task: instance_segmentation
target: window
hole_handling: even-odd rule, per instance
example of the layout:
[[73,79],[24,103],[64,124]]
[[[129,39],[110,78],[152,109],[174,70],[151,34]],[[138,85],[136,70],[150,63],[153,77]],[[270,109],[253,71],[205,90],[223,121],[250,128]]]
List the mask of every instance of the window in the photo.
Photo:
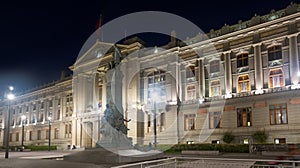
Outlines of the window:
[[248,66],[248,53],[240,53],[242,54],[238,54],[237,57],[237,68]]
[[16,136],[16,141],[19,141],[19,133],[17,131]]
[[72,132],[72,124],[69,124],[69,134],[73,133]]
[[212,144],[220,144],[220,140],[212,140]]
[[68,134],[68,124],[66,124],[65,127],[65,134]]
[[220,64],[219,60],[214,60],[210,62],[210,73],[220,72]]
[[248,138],[244,138],[243,140],[243,144],[249,144],[249,139]]
[[33,104],[33,110],[36,110],[36,104]]
[[57,139],[59,138],[59,129],[57,128],[55,128],[55,131],[54,138]]
[[216,128],[220,128],[222,127],[221,112],[210,112],[209,115],[209,128],[211,129]]
[[32,141],[32,131],[30,131],[29,134],[29,140]]
[[33,114],[32,121],[32,123],[36,123],[36,114]]
[[275,138],[274,141],[275,144],[285,144],[286,143],[286,139],[284,138]]
[[43,122],[44,120],[44,113],[40,113],[40,120],[38,121]]
[[281,46],[279,45],[275,45],[268,48],[268,60],[270,61],[279,60],[277,59],[282,59],[282,53]]
[[184,122],[185,126],[185,129],[186,131],[191,130],[195,130],[196,116],[195,114],[190,114],[188,115],[184,115],[185,121],[184,119],[185,124]]
[[151,116],[152,115],[148,114],[148,122],[147,127],[151,127]]
[[30,111],[29,110],[29,106],[26,106],[26,112]]
[[211,84],[211,94],[212,98],[214,96],[220,96],[220,83],[217,79],[217,81],[212,81]]
[[165,113],[161,113],[160,116],[160,124],[161,126],[165,126]]
[[38,130],[37,133],[37,140],[41,140],[41,130]]
[[44,102],[41,102],[41,109],[44,109]]
[[12,142],[12,133],[10,133],[9,136],[9,141]]
[[60,110],[57,110],[57,120],[61,119],[60,118]]
[[285,103],[283,104],[279,104],[269,105],[270,124],[273,125],[283,124],[287,124],[288,123],[287,104]]
[[49,139],[49,129],[47,129],[46,132],[46,139]]
[[248,107],[244,108],[237,108],[237,126],[240,127],[247,127],[252,126],[252,111],[251,107]]
[[189,85],[191,86],[187,86],[187,100],[192,100],[196,99],[196,90],[195,85]]
[[49,100],[49,107],[53,107],[53,100]]
[[282,87],[284,86],[284,82],[283,73],[281,68],[277,69],[270,70],[269,79],[269,84],[270,88]]
[[58,107],[61,103],[61,99],[59,97],[58,102]]
[[250,90],[250,83],[249,76],[247,75],[241,75],[243,76],[239,76],[238,81],[238,93],[245,92],[249,92]]
[[157,96],[160,96],[162,100],[164,100],[166,95],[166,90],[165,86],[166,80],[166,75],[164,71],[158,70],[157,71],[153,71],[149,73],[147,77],[148,79],[148,101],[153,101],[155,95],[153,93],[159,92]]
[[195,67],[196,66],[193,65],[189,66],[186,70],[186,75],[187,81],[195,81]]
[[12,119],[11,126],[14,126],[15,124],[15,119]]

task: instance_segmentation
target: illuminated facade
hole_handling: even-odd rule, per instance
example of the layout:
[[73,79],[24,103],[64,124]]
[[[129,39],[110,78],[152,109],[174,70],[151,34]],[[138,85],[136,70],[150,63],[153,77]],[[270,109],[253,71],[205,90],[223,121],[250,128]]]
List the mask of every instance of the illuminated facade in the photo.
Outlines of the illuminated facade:
[[[185,143],[189,142],[200,143],[222,143],[222,136],[227,132],[231,132],[235,137],[235,143],[253,142],[251,135],[258,130],[265,130],[268,134],[268,143],[299,143],[300,117],[299,109],[300,105],[299,47],[300,37],[300,5],[292,4],[285,9],[262,16],[255,16],[250,20],[230,26],[225,24],[220,30],[211,30],[207,35],[210,40],[205,40],[202,34],[196,36],[183,42],[177,42],[173,36],[169,44],[160,48],[149,49],[140,54],[135,52],[145,47],[138,41],[116,45],[120,53],[120,63],[124,77],[120,79],[124,83],[118,92],[122,93],[122,107],[125,118],[131,120],[128,124],[129,131],[127,136],[132,137],[134,144],[144,144],[153,143],[154,129],[154,111],[157,115],[156,123],[157,135],[157,143],[164,144]],[[110,47],[114,45],[97,41],[71,68],[75,72],[82,70],[71,78],[63,80],[41,89],[18,96],[12,105],[13,111],[11,137],[11,143],[17,145],[21,142],[21,113],[27,116],[25,131],[25,144],[47,144],[47,117],[50,111],[54,118],[52,130],[52,143],[63,147],[73,144],[84,147],[95,147],[97,141],[101,141],[101,131],[99,118],[102,118],[108,91],[112,86],[109,82],[107,72],[112,68],[111,63],[114,59],[115,49],[111,49],[101,57],[97,57],[99,47],[104,45]],[[7,108],[4,101],[2,107],[0,118],[1,127],[4,128],[4,120]],[[0,143],[3,139],[4,132],[1,128],[0,137]],[[96,67],[97,72],[91,71]]]

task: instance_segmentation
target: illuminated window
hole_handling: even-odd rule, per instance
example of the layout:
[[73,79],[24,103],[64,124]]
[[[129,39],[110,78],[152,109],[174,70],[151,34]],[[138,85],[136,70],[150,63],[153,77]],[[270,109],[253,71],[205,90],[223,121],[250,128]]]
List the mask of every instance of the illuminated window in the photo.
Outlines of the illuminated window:
[[269,105],[269,109],[270,123],[272,125],[287,124],[288,122],[287,105],[286,103],[282,104],[279,104]]
[[212,144],[220,144],[220,140],[212,140]]
[[281,68],[277,69],[270,70],[269,77],[269,84],[270,88],[282,87],[284,86],[284,82],[283,73]]
[[188,115],[184,115],[184,119],[186,120],[184,120],[185,128],[186,131],[191,130],[195,130],[196,116],[195,114],[190,114]]
[[192,100],[196,99],[196,90],[195,85],[191,85],[187,87],[187,100]]
[[211,94],[212,98],[214,96],[220,96],[220,91],[221,93],[220,87],[220,83],[217,79],[217,81],[212,81],[211,84]]
[[244,108],[237,108],[237,126],[240,127],[247,127],[252,126],[252,111],[251,107],[248,107]]
[[275,138],[274,141],[275,144],[285,144],[286,143],[286,139],[284,138]]
[[220,64],[219,60],[214,60],[210,62],[210,73],[220,72]]
[[248,138],[244,138],[243,143],[245,144],[249,144],[249,139]]
[[155,98],[153,97],[155,92],[159,91],[159,93],[158,93],[161,99],[164,100],[166,95],[166,90],[165,86],[166,80],[166,75],[164,71],[158,70],[157,71],[153,71],[147,75],[148,81],[148,101],[152,101],[158,98]]
[[237,68],[248,66],[248,53],[240,53],[242,54],[238,54],[237,57]]
[[250,90],[250,83],[249,76],[247,75],[241,75],[243,76],[239,76],[238,81],[238,93],[243,92],[249,92]]
[[209,115],[209,128],[211,129],[216,128],[220,128],[222,127],[222,123],[221,112],[210,112]]
[[282,53],[281,46],[279,45],[275,45],[268,48],[268,60],[270,61],[279,60],[277,59],[282,59]]

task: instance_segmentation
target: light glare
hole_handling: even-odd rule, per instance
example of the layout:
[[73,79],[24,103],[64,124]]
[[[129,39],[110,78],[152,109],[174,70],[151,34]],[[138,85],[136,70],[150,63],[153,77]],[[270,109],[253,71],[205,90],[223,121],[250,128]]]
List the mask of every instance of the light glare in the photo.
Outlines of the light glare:
[[9,100],[13,100],[15,98],[14,94],[10,93],[7,95],[7,97]]

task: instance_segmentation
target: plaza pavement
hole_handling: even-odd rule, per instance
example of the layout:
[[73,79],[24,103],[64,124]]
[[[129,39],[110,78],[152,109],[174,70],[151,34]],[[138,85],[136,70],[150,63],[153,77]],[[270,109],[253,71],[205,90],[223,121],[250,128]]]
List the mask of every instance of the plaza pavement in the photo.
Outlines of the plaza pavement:
[[[91,163],[85,163],[73,162],[65,161],[59,158],[77,151],[70,151],[66,150],[66,151],[42,151],[20,152],[9,152],[9,159],[4,159],[4,152],[0,152],[0,168],[57,168],[106,168],[117,165],[108,164],[104,164],[98,165]],[[224,154],[216,155],[212,156],[206,155],[193,155],[171,154],[165,154],[165,157],[194,157],[205,158],[209,157],[212,158],[226,158],[249,159],[275,159],[277,156],[263,156],[250,154],[230,153],[226,153]],[[57,157],[59,159],[53,159]]]

